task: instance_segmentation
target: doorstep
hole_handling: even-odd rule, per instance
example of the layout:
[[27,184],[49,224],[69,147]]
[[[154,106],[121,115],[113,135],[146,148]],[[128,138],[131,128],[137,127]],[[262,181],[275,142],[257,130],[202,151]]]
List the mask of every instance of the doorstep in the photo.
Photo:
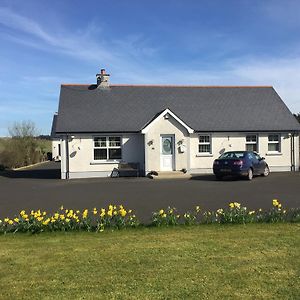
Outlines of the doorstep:
[[156,180],[167,179],[190,179],[192,177],[191,174],[180,172],[182,171],[172,171],[164,172],[166,171],[161,171],[156,173],[158,174],[156,175],[151,175],[152,178]]

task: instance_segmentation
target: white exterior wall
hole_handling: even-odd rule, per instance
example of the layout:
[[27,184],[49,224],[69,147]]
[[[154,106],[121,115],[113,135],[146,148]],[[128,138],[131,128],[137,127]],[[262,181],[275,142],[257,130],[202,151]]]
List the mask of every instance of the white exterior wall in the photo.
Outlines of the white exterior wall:
[[[161,155],[161,135],[173,135],[175,139],[174,141],[175,169],[176,170],[188,169],[188,141],[189,137],[188,134],[187,129],[183,126],[171,116],[167,120],[163,117],[155,120],[145,135],[145,146],[146,168],[146,173],[153,171],[160,171]],[[181,153],[179,149],[181,143],[186,144],[186,149],[184,153]],[[148,143],[153,140],[153,145]]]
[[[166,134],[174,135],[175,139],[175,170],[187,169],[191,173],[212,173],[212,167],[214,159],[218,158],[222,152],[226,151],[237,150],[244,151],[246,146],[246,133],[212,133],[212,153],[207,155],[199,154],[198,151],[199,140],[198,138],[201,133],[195,133],[189,134],[184,126],[171,117],[167,119],[162,118],[156,121],[145,134],[110,134],[106,136],[122,136],[122,162],[139,162],[141,170],[145,170],[146,174],[151,171],[160,171],[161,135]],[[61,173],[62,179],[71,178],[104,177],[110,176],[113,169],[118,167],[118,163],[93,161],[93,155],[94,151],[93,136],[89,135],[78,135],[66,142],[66,136],[61,141],[61,152],[62,156],[61,165]],[[248,133],[258,135],[258,151],[266,160],[270,167],[271,171],[291,171],[291,136],[286,133],[281,133],[281,152],[275,155],[268,153],[268,133]],[[295,168],[299,171],[299,135],[295,136]],[[183,154],[179,150],[179,145],[181,141],[186,146],[186,150]],[[68,158],[66,155],[67,151],[69,154]],[[148,141],[153,141],[152,145]]]
[[[122,144],[122,158],[121,162],[130,162],[139,163],[142,170],[144,169],[144,144],[143,135],[139,134],[100,134],[98,135],[77,135],[70,139],[69,136],[68,149],[69,155],[68,162],[64,158],[62,162],[62,178],[66,178],[65,172],[68,172],[70,178],[104,177],[110,176],[114,168],[118,168],[118,162],[100,161],[94,161],[94,147],[93,136],[121,136]],[[62,147],[64,154],[66,147]],[[68,166],[70,170],[66,170]]]
[[61,140],[59,139],[53,139],[52,142],[52,159],[56,161],[57,161],[61,160],[61,155],[59,153],[59,145],[61,144]]
[[[212,168],[214,159],[218,158],[222,152],[235,150],[238,151],[244,151],[246,148],[246,137],[247,133],[211,133],[212,141],[212,153],[207,155],[198,153],[198,146],[199,142],[198,137],[201,133],[195,133],[190,135],[190,173],[212,173]],[[291,171],[291,136],[286,133],[280,133],[281,141],[281,152],[277,154],[272,153],[268,153],[268,133],[249,133],[250,134],[256,134],[258,137],[258,151],[262,157],[265,157],[271,171]],[[299,170],[299,137],[295,136],[295,160],[296,170]]]

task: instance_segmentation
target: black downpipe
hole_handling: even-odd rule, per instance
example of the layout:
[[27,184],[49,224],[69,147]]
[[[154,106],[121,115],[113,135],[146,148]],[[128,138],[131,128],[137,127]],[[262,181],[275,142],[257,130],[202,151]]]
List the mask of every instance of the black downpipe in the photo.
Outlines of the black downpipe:
[[291,140],[291,171],[295,171],[295,148],[294,133],[292,133]]
[[66,137],[66,179],[69,179],[69,138],[67,134]]

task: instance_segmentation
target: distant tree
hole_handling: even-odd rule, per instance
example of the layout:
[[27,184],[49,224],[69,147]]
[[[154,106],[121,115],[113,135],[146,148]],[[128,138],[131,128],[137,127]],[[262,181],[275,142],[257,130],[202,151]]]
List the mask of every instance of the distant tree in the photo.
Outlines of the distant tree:
[[8,128],[8,131],[11,137],[24,138],[32,138],[36,136],[37,136],[38,132],[35,123],[31,121],[22,121],[20,122],[15,122],[12,126]]
[[38,135],[38,131],[34,122],[30,121],[24,121],[20,122],[15,122],[11,127],[7,128],[11,138],[6,141],[4,149],[1,153],[0,160],[0,165],[10,168],[25,166],[39,162],[45,159],[45,151],[41,145],[40,141],[36,136]]
[[296,114],[294,114],[295,117],[298,121],[300,124],[300,112]]

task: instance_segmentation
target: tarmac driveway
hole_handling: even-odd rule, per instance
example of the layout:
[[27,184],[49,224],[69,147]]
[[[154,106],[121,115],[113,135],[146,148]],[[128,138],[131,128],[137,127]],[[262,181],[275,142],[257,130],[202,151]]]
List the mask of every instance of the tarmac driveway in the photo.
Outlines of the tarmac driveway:
[[300,173],[271,173],[268,178],[256,177],[252,181],[229,179],[222,181],[216,181],[213,175],[206,175],[196,176],[191,179],[153,180],[146,178],[105,178],[60,180],[60,163],[50,162],[28,170],[0,173],[0,218],[8,216],[12,217],[22,209],[30,210],[38,208],[49,211],[54,211],[62,205],[69,208],[78,209],[98,207],[104,207],[111,203],[120,204],[135,210],[138,217],[146,222],[153,211],[170,206],[175,207],[181,212],[191,209],[198,205],[205,209],[214,210],[221,207],[226,207],[230,201],[237,201],[251,209],[267,208],[271,206],[272,199],[277,198],[287,207],[300,207]]

